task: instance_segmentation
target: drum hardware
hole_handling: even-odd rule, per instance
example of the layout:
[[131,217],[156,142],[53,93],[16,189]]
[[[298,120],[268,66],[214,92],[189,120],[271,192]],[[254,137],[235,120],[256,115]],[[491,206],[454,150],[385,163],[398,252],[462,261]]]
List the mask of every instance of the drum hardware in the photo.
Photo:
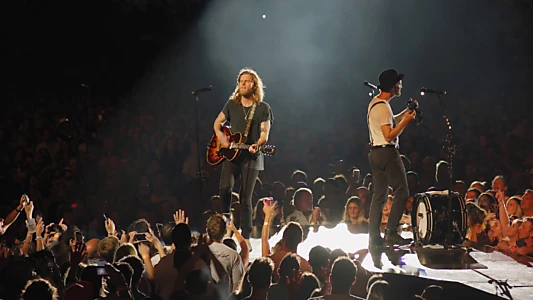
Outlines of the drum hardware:
[[452,213],[448,215],[447,211],[448,197],[447,192],[428,192],[415,195],[415,200],[413,204],[412,219],[412,228],[415,245],[419,246],[431,244],[444,244],[448,238],[447,223],[451,218],[452,228],[452,235],[450,245],[462,243],[467,229],[466,205],[462,196],[456,193],[450,193],[452,198]]
[[448,186],[448,204],[447,211],[448,219],[446,239],[444,243],[444,249],[450,249],[450,247],[453,243],[453,227],[451,215],[452,215],[452,208],[453,204],[452,200],[453,182],[453,158],[457,150],[457,146],[454,144],[452,126],[450,121],[446,114],[445,107],[441,97],[446,93],[437,93],[439,105],[446,128],[447,132],[446,139],[445,137],[444,142],[443,149],[446,151],[448,159],[447,158],[448,166],[449,179]]

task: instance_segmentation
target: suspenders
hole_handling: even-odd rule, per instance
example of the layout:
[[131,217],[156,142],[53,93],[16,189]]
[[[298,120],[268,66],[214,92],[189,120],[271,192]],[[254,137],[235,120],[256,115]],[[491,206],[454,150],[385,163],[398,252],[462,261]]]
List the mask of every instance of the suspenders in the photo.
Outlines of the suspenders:
[[[385,104],[385,101],[379,101],[375,103],[370,107],[370,108],[367,115],[367,123],[369,132],[370,142],[370,146],[371,148],[377,146],[387,146],[385,145],[374,145],[373,142],[372,135],[370,127],[369,119],[369,115],[371,111],[374,107],[375,106],[379,104]],[[396,127],[396,122],[395,124],[394,116],[392,119],[393,123],[393,127]],[[398,137],[396,137],[391,145],[395,144]]]

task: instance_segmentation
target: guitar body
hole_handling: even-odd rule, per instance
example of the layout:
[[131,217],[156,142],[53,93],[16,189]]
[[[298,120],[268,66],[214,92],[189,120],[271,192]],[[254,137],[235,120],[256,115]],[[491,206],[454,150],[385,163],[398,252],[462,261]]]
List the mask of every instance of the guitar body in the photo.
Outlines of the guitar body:
[[[208,146],[206,156],[207,162],[211,165],[216,165],[223,161],[224,159],[228,159],[230,161],[234,160],[239,157],[240,149],[235,149],[223,148],[216,134],[213,135]],[[241,133],[237,133],[233,134],[228,126],[223,126],[222,130],[228,139],[229,142],[232,143],[241,144],[243,136]]]

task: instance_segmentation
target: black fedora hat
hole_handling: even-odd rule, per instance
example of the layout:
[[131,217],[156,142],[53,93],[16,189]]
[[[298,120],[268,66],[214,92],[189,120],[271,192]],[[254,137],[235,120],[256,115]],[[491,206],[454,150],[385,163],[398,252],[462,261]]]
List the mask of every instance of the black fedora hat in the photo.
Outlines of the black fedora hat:
[[378,87],[383,91],[388,91],[394,87],[394,85],[404,78],[404,74],[398,73],[398,71],[394,69],[388,69],[384,71],[379,75],[379,83]]

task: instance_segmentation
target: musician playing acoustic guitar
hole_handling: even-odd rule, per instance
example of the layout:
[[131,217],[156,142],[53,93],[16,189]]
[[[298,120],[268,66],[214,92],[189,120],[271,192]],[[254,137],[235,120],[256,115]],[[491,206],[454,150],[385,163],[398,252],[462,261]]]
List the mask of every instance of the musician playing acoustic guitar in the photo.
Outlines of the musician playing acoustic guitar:
[[264,170],[264,155],[259,151],[259,146],[267,143],[273,118],[270,106],[263,101],[264,95],[264,88],[263,83],[257,72],[249,68],[240,70],[237,80],[237,86],[222,110],[214,122],[214,131],[223,148],[230,148],[230,142],[222,130],[222,126],[227,120],[233,133],[238,132],[244,134],[242,143],[252,144],[247,151],[241,151],[237,159],[224,161],[221,174],[219,193],[225,212],[229,212],[231,203],[231,194],[236,178],[241,175],[240,203],[241,207],[241,223],[242,235],[251,249],[249,239],[252,229],[252,194],[260,171]]

